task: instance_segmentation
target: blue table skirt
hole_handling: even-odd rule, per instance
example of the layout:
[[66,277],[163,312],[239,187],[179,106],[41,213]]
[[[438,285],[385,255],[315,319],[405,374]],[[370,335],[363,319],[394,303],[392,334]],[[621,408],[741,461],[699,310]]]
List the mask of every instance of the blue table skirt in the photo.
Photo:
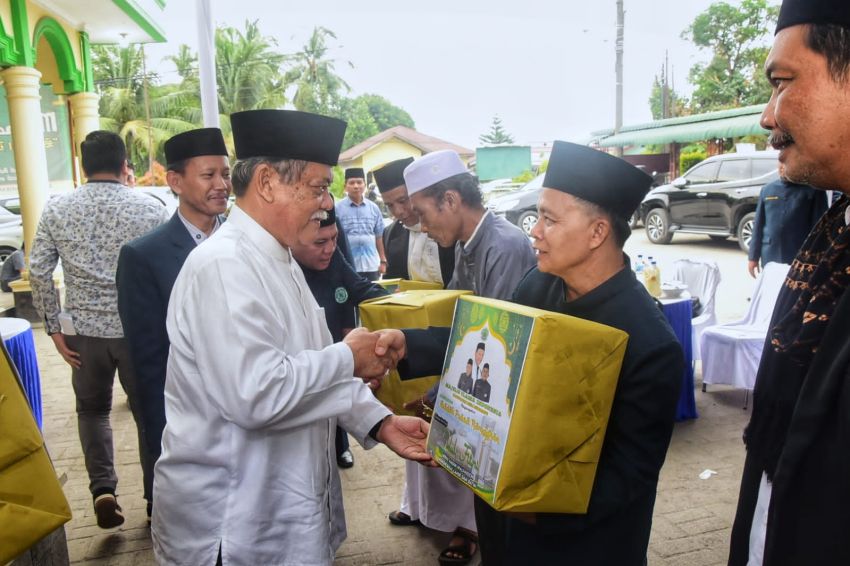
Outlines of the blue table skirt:
[[685,363],[682,385],[682,389],[677,408],[677,420],[679,421],[698,418],[695,401],[693,365],[692,338],[692,306],[690,300],[683,300],[663,305],[663,311],[670,324],[684,351]]
[[42,429],[42,405],[41,400],[40,377],[32,328],[3,341],[12,361],[15,365],[21,378],[27,398],[38,426]]

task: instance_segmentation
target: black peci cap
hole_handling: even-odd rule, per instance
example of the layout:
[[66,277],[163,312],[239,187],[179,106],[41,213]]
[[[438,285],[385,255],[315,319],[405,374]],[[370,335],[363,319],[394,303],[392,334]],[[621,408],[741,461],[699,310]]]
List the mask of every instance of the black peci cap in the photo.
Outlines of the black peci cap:
[[171,137],[164,143],[164,150],[167,164],[174,164],[193,157],[210,155],[227,157],[228,153],[221,130],[217,128],[201,128],[184,132]]
[[786,28],[803,24],[832,24],[844,27],[850,28],[850,2],[846,0],[784,0],[781,7],[777,25],[776,33]]
[[301,160],[333,166],[337,164],[346,128],[346,122],[335,118],[293,110],[250,110],[231,114],[231,124],[237,160],[255,157],[266,157]]
[[390,162],[373,171],[373,175],[379,191],[383,193],[394,189],[406,183],[403,175],[404,169],[414,161],[414,158],[409,157]]
[[344,177],[346,181],[350,179],[355,178],[365,179],[365,173],[363,168],[347,168],[344,173],[345,177]]
[[619,158],[586,146],[555,140],[543,184],[544,188],[559,190],[598,205],[624,219],[628,220],[652,185],[652,178],[629,163]]

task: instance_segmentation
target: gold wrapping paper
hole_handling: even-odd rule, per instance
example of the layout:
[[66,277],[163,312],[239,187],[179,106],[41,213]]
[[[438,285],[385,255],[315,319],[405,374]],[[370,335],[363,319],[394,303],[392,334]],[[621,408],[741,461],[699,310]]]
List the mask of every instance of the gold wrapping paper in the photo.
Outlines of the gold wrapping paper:
[[[360,306],[361,324],[370,330],[376,330],[390,328],[426,328],[430,326],[450,326],[458,297],[471,293],[467,291],[424,290],[416,290],[402,292],[364,302]],[[396,371],[392,371],[382,381],[381,387],[376,391],[376,397],[396,414],[414,415],[414,412],[403,408],[404,403],[420,397],[438,381],[439,375],[402,381]]]
[[438,283],[419,281],[400,279],[402,278],[394,278],[390,279],[382,279],[375,282],[385,288],[389,293],[397,293],[406,291],[423,290],[442,290],[443,286]]
[[[626,332],[581,319],[506,302],[476,297],[462,297],[458,302],[428,443],[434,459],[496,509],[511,512],[586,513],[628,338]],[[460,378],[482,342],[485,346],[478,375],[488,372],[486,387]]]
[[71,512],[43,443],[43,438],[32,415],[22,388],[4,347],[0,359],[0,443],[0,564],[4,564],[71,519]]

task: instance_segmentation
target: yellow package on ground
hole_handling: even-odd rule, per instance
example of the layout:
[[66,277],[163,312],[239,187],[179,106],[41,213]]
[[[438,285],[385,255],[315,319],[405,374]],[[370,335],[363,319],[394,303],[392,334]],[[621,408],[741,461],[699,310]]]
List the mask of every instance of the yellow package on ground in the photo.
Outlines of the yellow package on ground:
[[[472,292],[468,291],[419,290],[402,292],[360,303],[360,323],[371,331],[389,328],[426,328],[430,326],[450,327],[458,297]],[[413,411],[404,410],[403,404],[421,396],[437,382],[439,376],[426,377],[402,381],[396,371],[392,371],[382,381],[381,387],[376,391],[377,398],[395,413],[413,415]]]
[[437,462],[497,510],[521,512],[586,513],[627,341],[627,334],[617,329],[565,315],[479,297],[462,297],[458,301],[427,446]]
[[0,357],[0,564],[4,564],[71,519],[71,512],[44,446],[43,440],[4,347]]
[[399,278],[393,278],[389,279],[382,279],[375,282],[385,288],[389,293],[397,293],[406,291],[421,290],[442,290],[443,286],[438,283],[411,280],[407,280]]

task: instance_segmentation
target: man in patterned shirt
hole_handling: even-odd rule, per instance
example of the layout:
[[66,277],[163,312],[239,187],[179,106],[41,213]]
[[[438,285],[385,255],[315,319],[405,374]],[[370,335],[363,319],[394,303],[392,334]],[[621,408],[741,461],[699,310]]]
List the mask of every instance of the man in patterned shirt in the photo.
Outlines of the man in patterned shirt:
[[[113,460],[112,431],[110,421],[114,375],[117,370],[139,430],[139,451],[144,475],[151,474],[151,463],[144,448],[142,430],[135,400],[135,380],[117,308],[116,269],[119,251],[123,245],[157,227],[169,218],[166,209],[154,199],[122,184],[127,174],[126,146],[118,135],[104,131],[94,131],[81,143],[82,165],[88,182],[74,191],[50,200],[46,205],[37,230],[30,259],[30,277],[34,302],[59,353],[72,368],[72,383],[76,397],[79,433],[99,527],[115,528],[125,521],[115,496],[117,481]],[[53,271],[61,258],[66,286],[66,311],[61,313],[53,281]],[[145,493],[149,502],[152,494]]]

